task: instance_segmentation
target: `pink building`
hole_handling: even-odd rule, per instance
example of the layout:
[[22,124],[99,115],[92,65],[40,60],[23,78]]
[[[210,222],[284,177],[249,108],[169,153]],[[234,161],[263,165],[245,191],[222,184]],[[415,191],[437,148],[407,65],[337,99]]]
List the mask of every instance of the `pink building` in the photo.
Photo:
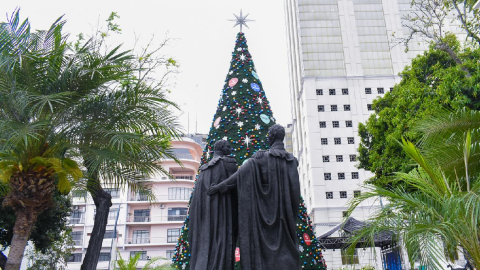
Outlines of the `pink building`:
[[[128,189],[122,190],[111,188],[103,188],[112,195],[112,206],[110,211],[108,224],[97,269],[108,269],[109,263],[115,253],[110,251],[116,247],[124,259],[128,259],[132,254],[141,253],[141,261],[139,266],[143,266],[151,257],[160,257],[171,260],[184,221],[187,214],[187,206],[194,183],[195,176],[199,166],[203,148],[199,143],[204,136],[194,136],[192,137],[172,142],[173,150],[176,156],[182,163],[183,167],[171,160],[164,161],[163,165],[173,177],[173,179],[160,175],[146,181],[145,184],[151,187],[157,199],[154,203],[149,202],[146,197],[132,192]],[[73,236],[76,249],[71,257],[68,265],[68,269],[79,269],[87,248],[93,226],[95,211],[95,206],[89,197],[86,202],[83,198],[73,198],[74,210],[70,219],[73,229]],[[116,217],[118,212],[118,218],[116,227],[117,238],[113,240]]]

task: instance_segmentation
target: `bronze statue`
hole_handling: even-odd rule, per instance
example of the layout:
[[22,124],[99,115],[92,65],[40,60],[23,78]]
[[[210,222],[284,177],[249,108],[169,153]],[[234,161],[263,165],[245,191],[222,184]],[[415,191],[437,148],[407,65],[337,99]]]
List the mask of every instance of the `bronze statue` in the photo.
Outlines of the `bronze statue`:
[[228,143],[223,140],[215,142],[214,151],[214,156],[211,161],[201,167],[189,211],[190,220],[188,233],[191,250],[190,270],[230,270],[234,268],[234,255],[237,233],[237,201],[235,193],[210,197],[206,195],[207,189],[213,184],[218,184],[221,180],[226,179],[236,172],[238,167],[234,158],[229,156],[231,153],[231,149]]
[[269,130],[268,138],[270,146],[268,151],[261,150],[257,152],[241,166],[237,172],[224,181],[209,188],[206,194],[211,195],[218,193],[227,194],[233,190],[237,190],[238,200],[238,213],[241,265],[242,270],[296,270],[301,269],[296,228],[296,219],[298,214],[300,199],[300,186],[297,168],[298,162],[296,158],[285,150],[283,142],[285,131],[281,125],[273,125]]

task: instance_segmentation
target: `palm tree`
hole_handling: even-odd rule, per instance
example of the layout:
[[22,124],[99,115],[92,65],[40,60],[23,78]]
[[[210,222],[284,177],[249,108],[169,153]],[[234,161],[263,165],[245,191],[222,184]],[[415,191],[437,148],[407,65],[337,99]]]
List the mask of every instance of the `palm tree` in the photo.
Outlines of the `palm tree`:
[[[129,261],[124,260],[119,252],[118,251],[118,255],[120,258],[115,263],[115,269],[118,270],[135,270],[140,268],[136,265],[138,265],[140,258],[141,254],[137,253],[134,257],[131,257]],[[170,264],[153,265],[157,262],[163,258],[159,257],[154,257],[149,260],[142,269],[143,270],[171,270],[176,269],[169,265]]]
[[54,22],[49,30],[31,33],[28,19],[21,23],[17,9],[8,22],[0,24],[0,179],[9,184],[9,192],[4,203],[14,208],[17,213],[17,221],[6,269],[18,269],[26,242],[38,214],[50,206],[52,190],[57,189],[65,193],[69,193],[72,182],[83,176],[97,208],[95,223],[82,269],[95,269],[97,263],[112,197],[102,189],[101,183],[117,186],[128,186],[134,190],[146,191],[138,181],[155,173],[166,173],[158,161],[172,156],[169,151],[169,140],[177,135],[177,126],[170,110],[175,105],[166,99],[162,85],[141,74],[144,70],[129,52],[121,51],[119,46],[100,54],[100,44],[93,39],[80,46],[69,46],[66,35],[62,34],[62,27],[65,22],[60,19]]
[[[367,192],[350,202],[350,213],[361,203],[370,200],[385,199],[389,202],[369,219],[369,226],[361,231],[351,239],[351,250],[362,239],[373,240],[375,234],[386,231],[393,231],[397,241],[401,239],[407,251],[410,262],[417,260],[434,269],[442,269],[445,259],[453,261],[459,247],[473,266],[480,267],[480,187],[478,163],[480,112],[463,110],[458,112],[442,111],[420,122],[415,129],[424,134],[420,149],[408,141],[403,141],[402,147],[417,165],[410,173],[398,173],[392,178],[393,188],[386,188],[374,185],[366,185]],[[395,185],[396,181],[402,184]]]

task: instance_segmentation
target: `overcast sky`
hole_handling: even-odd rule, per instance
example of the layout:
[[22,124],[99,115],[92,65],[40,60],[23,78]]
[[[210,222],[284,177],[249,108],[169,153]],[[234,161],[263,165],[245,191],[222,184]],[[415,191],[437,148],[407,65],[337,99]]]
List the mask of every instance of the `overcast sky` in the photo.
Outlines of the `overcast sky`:
[[91,34],[98,24],[102,24],[113,10],[121,16],[117,21],[123,33],[115,38],[127,48],[132,45],[136,35],[140,37],[140,45],[146,43],[154,33],[157,43],[161,41],[167,32],[169,37],[175,39],[165,51],[180,63],[180,72],[173,81],[171,98],[181,106],[184,112],[180,118],[186,132],[208,133],[228,69],[238,30],[228,19],[234,19],[233,13],[239,14],[240,9],[250,14],[248,18],[256,21],[248,23],[249,29],[244,28],[250,51],[258,73],[278,123],[285,125],[291,121],[288,81],[287,54],[284,13],[284,0],[245,0],[241,1],[223,0],[154,0],[132,1],[120,0],[116,1],[96,0],[73,1],[33,0],[3,1],[0,10],[4,15],[0,20],[5,22],[7,12],[10,16],[16,7],[20,7],[22,19],[29,18],[34,29],[47,29],[58,16],[64,15],[67,22],[65,29],[73,38],[79,33]]

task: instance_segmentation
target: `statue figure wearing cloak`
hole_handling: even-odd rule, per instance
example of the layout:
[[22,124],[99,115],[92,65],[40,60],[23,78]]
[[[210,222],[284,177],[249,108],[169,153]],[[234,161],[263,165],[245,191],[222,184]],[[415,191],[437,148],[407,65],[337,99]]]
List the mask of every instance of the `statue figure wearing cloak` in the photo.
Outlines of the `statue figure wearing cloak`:
[[241,268],[245,270],[301,270],[298,240],[296,229],[296,219],[298,214],[300,199],[300,186],[297,168],[298,162],[296,158],[285,150],[283,142],[285,131],[281,125],[273,125],[269,130],[268,138],[270,146],[268,151],[258,151],[246,162],[240,168],[237,172],[226,180],[208,189],[207,194],[212,195],[217,193],[226,194],[231,190],[237,190],[238,200],[238,210]]
[[191,249],[190,270],[230,270],[234,268],[234,256],[237,233],[237,201],[235,193],[227,194],[223,194],[213,197],[207,196],[206,191],[212,184],[217,184],[222,180],[226,179],[236,172],[238,167],[236,161],[233,157],[228,157],[231,153],[231,149],[227,141],[222,140],[215,142],[214,149],[214,156],[211,161],[200,167],[198,179],[193,195],[189,213],[189,217],[190,221],[188,235]]

